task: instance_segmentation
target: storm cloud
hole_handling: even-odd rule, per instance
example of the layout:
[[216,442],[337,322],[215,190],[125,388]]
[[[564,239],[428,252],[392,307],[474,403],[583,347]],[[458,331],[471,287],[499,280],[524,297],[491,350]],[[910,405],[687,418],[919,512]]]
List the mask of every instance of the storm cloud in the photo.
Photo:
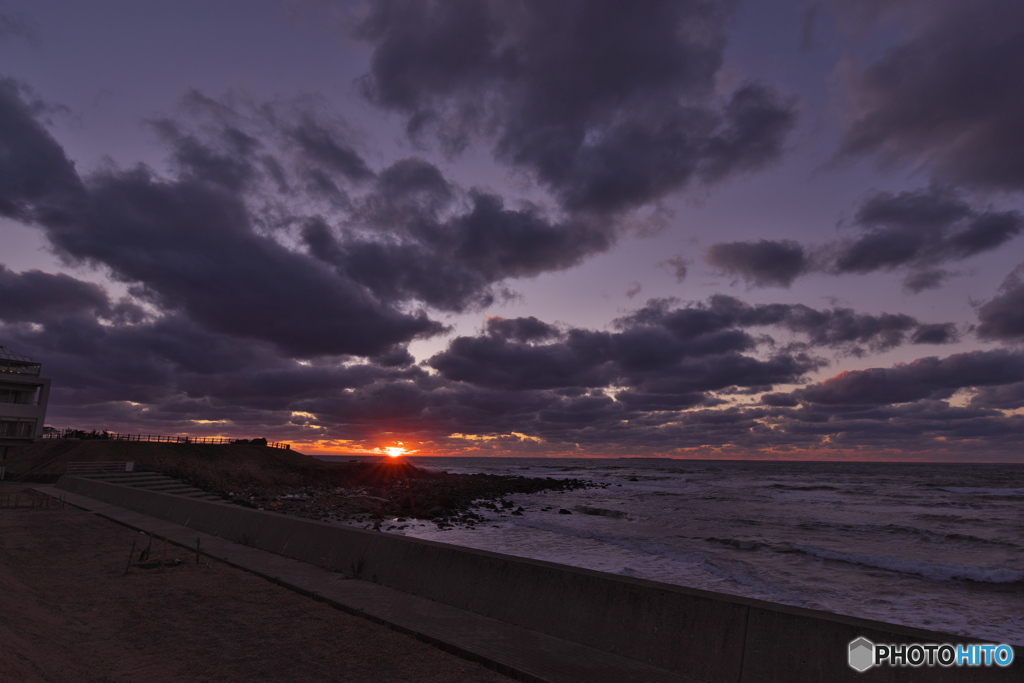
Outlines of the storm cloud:
[[608,250],[615,237],[606,224],[584,220],[553,222],[534,208],[508,209],[500,196],[472,191],[468,197],[469,209],[440,221],[432,210],[410,213],[408,223],[401,223],[401,216],[408,208],[389,206],[383,208],[373,195],[368,199],[376,209],[392,216],[399,233],[389,240],[369,239],[363,235],[330,226],[321,218],[310,219],[302,230],[302,240],[313,256],[366,287],[377,296],[389,300],[419,300],[439,310],[458,311],[489,305],[495,301],[496,293],[492,285],[510,279],[532,277],[543,272],[563,270],[577,264],[588,256]]
[[802,246],[793,240],[774,241],[762,239],[756,242],[735,242],[713,244],[708,250],[706,258],[708,263],[727,274],[739,276],[750,284],[757,287],[776,286],[787,287],[807,268],[807,257]]
[[[840,245],[835,260],[834,268],[841,273],[862,273],[906,267],[933,273],[938,264],[963,260],[980,253],[997,248],[1020,234],[1024,228],[1024,217],[1019,212],[976,209],[950,188],[933,185],[926,189],[895,194],[883,192],[876,193],[861,204],[854,218],[854,224],[865,233]],[[919,286],[927,283],[918,279]]]
[[409,133],[419,137],[431,130],[452,154],[466,147],[478,134],[493,137],[496,158],[529,171],[560,199],[563,206],[573,211],[612,212],[641,205],[697,182],[713,183],[735,174],[760,169],[779,159],[785,139],[796,120],[795,104],[772,88],[752,81],[724,94],[715,91],[714,80],[722,66],[730,4],[701,0],[635,4],[614,2],[485,2],[465,4],[381,0],[373,3],[355,33],[373,47],[371,70],[362,84],[371,102],[407,115]]
[[865,345],[876,351],[890,349],[905,343],[909,333],[912,343],[948,343],[957,339],[956,331],[947,323],[932,324],[922,323],[907,315],[885,313],[877,315],[863,314],[848,308],[815,309],[802,304],[750,304],[726,295],[714,295],[707,303],[672,309],[672,301],[656,300],[619,320],[618,325],[626,327],[641,325],[663,327],[681,335],[703,334],[735,328],[774,328],[804,337],[810,345],[856,351],[859,345]]
[[97,284],[76,279],[65,274],[51,274],[37,270],[15,273],[0,263],[0,320],[7,322],[37,322],[55,315],[62,315],[82,311],[108,315],[111,310],[111,303],[105,290]]
[[[280,25],[280,17],[254,4],[253,21],[229,26],[230,12],[209,14],[211,31],[194,32],[196,10],[183,5],[168,13],[164,33],[241,59],[202,59],[202,75],[177,50],[172,64],[133,47],[156,38],[148,24],[130,23],[95,54],[51,37],[100,28],[26,6],[24,22],[0,11],[0,40],[40,29],[38,44],[6,40],[9,68],[22,80],[0,79],[0,227],[12,248],[0,256],[0,344],[40,360],[53,383],[50,424],[158,434],[266,436],[322,451],[365,451],[399,438],[423,454],[648,455],[692,457],[1019,459],[1024,437],[1024,270],[1012,271],[997,291],[987,278],[1007,271],[1023,227],[1024,156],[1015,144],[1022,117],[1020,8],[1007,0],[793,3],[769,11],[731,0],[521,0],[368,0],[333,14],[316,3],[291,10],[288,34],[268,42],[246,31]],[[153,77],[147,88],[132,87],[100,54]],[[967,284],[955,297],[908,297],[956,278]],[[860,13],[862,33],[843,33],[845,12]],[[328,17],[343,16],[342,30],[323,33]],[[30,48],[48,58],[26,67]]]
[[60,210],[65,205],[76,200],[82,193],[81,183],[72,163],[67,159],[62,149],[38,119],[46,112],[46,105],[32,96],[27,87],[11,79],[0,79],[0,215],[24,221],[38,220]]
[[[38,106],[31,105],[12,81],[0,91],[0,115],[11,124],[0,128],[6,170],[0,168],[0,211],[7,216],[40,223],[56,251],[66,259],[108,268],[115,278],[130,284],[135,295],[166,311],[179,311],[213,331],[272,342],[288,353],[304,356],[327,354],[376,355],[399,344],[444,330],[416,305],[458,311],[493,303],[496,283],[569,267],[610,246],[614,239],[608,225],[591,220],[550,221],[536,208],[507,209],[501,196],[473,190],[465,194],[447,182],[436,168],[419,158],[402,159],[374,174],[335,128],[304,112],[291,118],[278,113],[257,120],[191,91],[185,99],[192,108],[217,114],[202,126],[166,118],[151,123],[168,146],[177,177],[162,177],[147,167],[102,170],[80,179],[58,143],[36,120]],[[297,213],[295,187],[306,187],[312,200],[327,198],[326,210],[343,203],[349,209],[333,228],[323,216]],[[307,252],[295,251],[266,228],[297,226]],[[292,189],[279,195],[272,190],[282,186]]]
[[1024,264],[1015,269],[1005,280],[1001,286],[999,294],[977,308],[979,323],[977,331],[982,338],[998,340],[1017,341],[1024,339],[1024,278]]
[[878,12],[879,22],[895,15],[905,37],[868,64],[849,63],[845,66],[847,107],[851,111],[838,153],[846,157],[873,155],[882,162],[925,166],[941,179],[974,187],[1018,191],[1024,189],[1024,149],[1006,142],[1018,138],[1024,114],[1024,91],[1020,87],[1019,75],[1024,69],[1024,6],[1014,0],[984,0],[970,4],[946,1],[889,3],[903,12]]
[[[882,350],[903,344],[909,332],[922,337],[914,343],[946,343],[956,336],[944,326],[922,325],[909,316],[857,314],[847,309],[816,310],[794,304],[751,305],[731,297],[717,296],[708,302],[673,308],[672,301],[656,300],[616,321],[616,332],[569,328],[562,331],[533,319],[489,320],[486,335],[455,338],[447,349],[428,361],[446,379],[487,387],[513,390],[622,387],[628,389],[615,398],[636,405],[682,406],[715,401],[707,392],[729,389],[760,388],[799,381],[804,374],[823,365],[824,361],[807,354],[805,348],[849,348],[861,343]],[[748,328],[779,328],[807,340],[790,348],[770,351],[766,359],[755,354],[766,342],[749,333]]]
[[705,260],[720,272],[738,277],[753,287],[789,287],[796,278],[813,273],[840,274],[865,274],[882,271],[905,271],[904,287],[914,293],[938,287],[954,273],[944,267],[999,248],[1024,233],[1024,216],[1017,210],[1002,211],[991,207],[979,207],[967,201],[961,192],[950,186],[932,184],[925,188],[897,193],[875,192],[863,200],[845,229],[858,233],[814,246],[805,246],[793,240],[767,240],[715,243],[708,248]]
[[799,400],[815,405],[888,405],[928,399],[946,399],[959,389],[966,388],[1003,385],[1024,380],[1024,355],[1008,350],[994,350],[955,354],[942,359],[935,357],[922,358],[910,363],[889,368],[874,368],[867,370],[845,372],[821,383],[793,392]]

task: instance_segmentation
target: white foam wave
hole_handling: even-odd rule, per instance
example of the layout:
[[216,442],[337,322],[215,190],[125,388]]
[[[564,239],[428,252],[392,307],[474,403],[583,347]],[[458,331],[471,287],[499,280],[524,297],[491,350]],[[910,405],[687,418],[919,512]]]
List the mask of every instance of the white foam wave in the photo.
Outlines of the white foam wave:
[[941,490],[954,493],[994,495],[1019,496],[1024,496],[1024,488],[989,488],[967,487],[941,487]]
[[917,559],[851,553],[803,545],[793,545],[792,549],[815,557],[920,576],[928,579],[941,581],[956,580],[966,580],[990,583],[1014,583],[1024,581],[1024,571],[1002,568],[972,566],[933,562]]

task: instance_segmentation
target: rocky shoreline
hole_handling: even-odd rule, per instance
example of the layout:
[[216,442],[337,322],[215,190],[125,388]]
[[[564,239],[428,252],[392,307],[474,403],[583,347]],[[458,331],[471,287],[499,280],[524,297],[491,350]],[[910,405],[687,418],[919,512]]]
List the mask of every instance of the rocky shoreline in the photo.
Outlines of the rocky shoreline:
[[579,479],[562,479],[476,474],[454,474],[429,470],[399,461],[378,463],[356,462],[333,464],[325,468],[315,481],[302,486],[222,481],[215,482],[185,471],[167,472],[203,489],[216,493],[239,505],[324,521],[358,524],[379,530],[390,519],[392,527],[413,519],[433,521],[441,529],[456,526],[472,527],[485,520],[477,511],[483,508],[515,515],[524,512],[509,500],[507,496],[545,491],[564,491],[602,486],[593,482]]
[[513,505],[508,496],[546,491],[565,491],[603,486],[587,480],[475,474],[454,474],[415,466],[401,458],[375,461],[324,462],[292,450],[249,444],[215,445],[54,439],[17,450],[8,461],[8,474],[28,482],[53,483],[66,471],[68,462],[133,462],[135,471],[160,472],[238,504],[318,520],[353,524],[380,529],[413,520],[431,521],[443,529],[458,526],[473,527],[484,519],[479,512],[492,511],[514,515],[526,512]]

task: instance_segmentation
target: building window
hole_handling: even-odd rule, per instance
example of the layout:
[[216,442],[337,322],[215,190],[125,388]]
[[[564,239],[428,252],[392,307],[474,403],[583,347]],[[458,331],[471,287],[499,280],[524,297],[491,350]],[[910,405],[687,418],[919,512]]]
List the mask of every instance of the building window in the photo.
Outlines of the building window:
[[40,392],[38,387],[4,385],[0,385],[0,403],[34,405],[38,404]]
[[15,418],[0,418],[0,438],[33,438],[35,434],[36,420],[23,420]]

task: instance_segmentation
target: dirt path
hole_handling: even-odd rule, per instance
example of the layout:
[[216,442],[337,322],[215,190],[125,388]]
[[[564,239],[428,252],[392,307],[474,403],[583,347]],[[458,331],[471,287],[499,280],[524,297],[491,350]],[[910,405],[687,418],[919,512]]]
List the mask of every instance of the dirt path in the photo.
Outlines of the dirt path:
[[[132,542],[145,543],[144,535],[70,506],[62,510],[0,508],[0,681],[322,681],[497,682],[510,679],[372,622],[347,614],[232,567],[202,557],[199,567],[188,550],[169,546],[168,555],[183,560],[178,566],[159,569],[125,568]],[[0,496],[18,493],[24,486],[0,485]]]

